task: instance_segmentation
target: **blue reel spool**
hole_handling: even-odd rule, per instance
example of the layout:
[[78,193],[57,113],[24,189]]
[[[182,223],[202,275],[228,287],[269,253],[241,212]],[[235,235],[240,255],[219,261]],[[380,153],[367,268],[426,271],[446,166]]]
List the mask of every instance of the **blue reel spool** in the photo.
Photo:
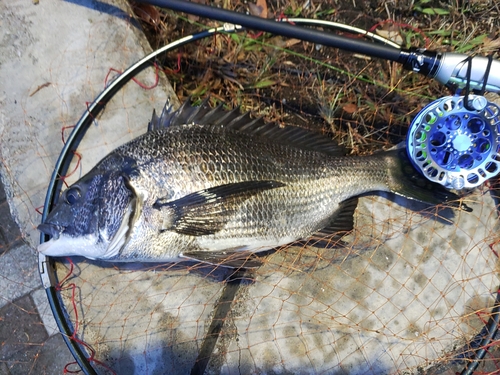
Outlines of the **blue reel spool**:
[[416,168],[431,181],[441,184],[447,188],[459,190],[466,188],[474,188],[500,172],[500,110],[499,106],[478,95],[468,95],[469,102],[474,111],[464,107],[464,96],[447,96],[430,103],[412,120],[407,139],[407,149],[410,159]]

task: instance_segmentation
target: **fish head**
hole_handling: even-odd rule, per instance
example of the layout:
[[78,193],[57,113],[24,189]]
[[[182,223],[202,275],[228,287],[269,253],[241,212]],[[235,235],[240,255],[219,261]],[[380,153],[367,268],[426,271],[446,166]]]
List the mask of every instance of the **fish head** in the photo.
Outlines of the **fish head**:
[[93,170],[62,192],[59,201],[48,215],[45,221],[38,226],[38,230],[51,236],[50,240],[39,245],[38,252],[50,256],[67,256],[78,255],[93,259],[106,259],[117,255],[126,242],[128,237],[132,218],[136,208],[136,201],[134,191],[129,187],[127,175],[117,172],[102,172],[98,170]]

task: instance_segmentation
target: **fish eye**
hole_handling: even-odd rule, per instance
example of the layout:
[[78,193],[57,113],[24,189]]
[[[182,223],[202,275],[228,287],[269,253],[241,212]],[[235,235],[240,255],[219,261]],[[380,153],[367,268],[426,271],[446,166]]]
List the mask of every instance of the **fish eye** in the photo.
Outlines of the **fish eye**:
[[64,197],[67,204],[72,205],[78,201],[81,196],[81,193],[79,188],[77,187],[72,187],[65,191],[65,195]]

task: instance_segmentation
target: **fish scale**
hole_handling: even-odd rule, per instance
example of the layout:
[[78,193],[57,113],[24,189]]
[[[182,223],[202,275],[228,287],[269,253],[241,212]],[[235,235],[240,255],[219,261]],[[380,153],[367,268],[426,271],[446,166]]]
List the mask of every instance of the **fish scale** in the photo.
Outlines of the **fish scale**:
[[[39,229],[53,235],[53,240],[40,246],[39,250],[48,255],[64,255],[57,241],[78,243],[85,234],[88,247],[84,255],[92,258],[92,245],[96,249],[93,257],[116,261],[172,261],[185,257],[207,262],[221,261],[241,251],[257,252],[309,237],[320,231],[334,228],[345,232],[352,228],[352,216],[355,206],[345,201],[360,194],[376,191],[391,191],[412,198],[435,203],[456,197],[450,193],[437,189],[416,173],[408,174],[408,162],[404,149],[380,152],[370,156],[344,156],[343,150],[325,137],[292,127],[283,128],[218,108],[210,111],[205,101],[200,107],[183,106],[176,112],[166,107],[160,119],[154,114],[147,133],[115,149],[85,176],[69,188],[81,196],[67,214],[69,202],[62,199]],[[75,223],[84,221],[82,208],[89,205],[88,197],[98,194],[106,209],[96,214],[109,216],[103,222],[121,222],[119,228],[100,227],[97,223],[76,236],[71,230]],[[99,180],[114,179],[107,189],[88,191]],[[75,248],[80,249],[84,245],[76,244]],[[181,121],[190,118],[187,124]]]

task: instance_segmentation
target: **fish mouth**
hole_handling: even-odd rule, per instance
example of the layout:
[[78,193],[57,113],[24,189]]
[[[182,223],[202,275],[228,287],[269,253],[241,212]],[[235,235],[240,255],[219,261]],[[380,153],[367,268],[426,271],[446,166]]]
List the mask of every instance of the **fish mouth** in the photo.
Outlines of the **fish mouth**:
[[41,232],[45,234],[49,235],[55,240],[59,239],[60,234],[64,231],[64,227],[50,223],[43,223],[38,225],[37,229]]

